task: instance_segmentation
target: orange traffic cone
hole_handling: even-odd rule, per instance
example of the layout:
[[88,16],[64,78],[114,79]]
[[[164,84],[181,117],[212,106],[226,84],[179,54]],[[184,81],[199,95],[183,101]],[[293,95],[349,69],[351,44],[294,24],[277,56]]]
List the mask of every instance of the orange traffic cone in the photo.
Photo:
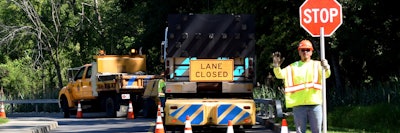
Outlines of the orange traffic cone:
[[193,133],[192,130],[190,118],[189,116],[186,116],[185,126],[184,133]]
[[158,107],[160,111],[161,115],[161,117],[164,117],[164,113],[162,105],[161,107],[161,102],[158,102]]
[[82,111],[81,105],[79,100],[78,102],[78,106],[77,111],[76,118],[82,118],[82,114],[83,116]]
[[133,102],[129,101],[128,113],[127,114],[127,119],[134,119],[134,115],[132,103]]
[[228,123],[227,133],[234,133],[233,124],[231,120],[229,120]]
[[6,118],[6,115],[3,102],[2,102],[0,106],[0,118]]
[[289,131],[287,126],[287,122],[286,119],[282,119],[281,132],[282,133],[288,133]]
[[165,133],[162,119],[160,110],[158,108],[156,126],[155,133]]

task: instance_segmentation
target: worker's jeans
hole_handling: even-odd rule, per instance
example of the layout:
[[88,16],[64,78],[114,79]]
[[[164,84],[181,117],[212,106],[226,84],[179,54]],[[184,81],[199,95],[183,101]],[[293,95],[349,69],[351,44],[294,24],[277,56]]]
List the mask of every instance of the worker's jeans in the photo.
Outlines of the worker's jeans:
[[322,105],[305,105],[303,106],[299,106],[293,107],[293,111],[294,119],[296,127],[296,132],[299,133],[306,133],[307,125],[307,121],[309,121],[312,133],[319,133],[321,132],[322,120]]
[[164,107],[165,107],[166,98],[164,97],[158,97],[160,98],[161,106]]

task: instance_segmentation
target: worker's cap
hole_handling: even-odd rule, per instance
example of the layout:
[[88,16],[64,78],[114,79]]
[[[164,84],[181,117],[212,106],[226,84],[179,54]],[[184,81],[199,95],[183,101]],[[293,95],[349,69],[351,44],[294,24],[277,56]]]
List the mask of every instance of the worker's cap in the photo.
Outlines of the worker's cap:
[[313,47],[311,42],[308,40],[303,40],[299,43],[298,50],[303,49],[311,49],[311,51],[313,51]]

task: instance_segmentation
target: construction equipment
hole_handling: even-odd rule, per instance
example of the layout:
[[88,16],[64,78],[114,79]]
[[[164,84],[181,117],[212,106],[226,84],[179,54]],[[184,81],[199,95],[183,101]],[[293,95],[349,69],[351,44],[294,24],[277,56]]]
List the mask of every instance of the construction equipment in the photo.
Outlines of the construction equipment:
[[280,132],[283,133],[289,133],[288,127],[286,119],[282,119],[281,127]]
[[225,133],[234,133],[233,124],[232,126],[232,122],[230,119],[228,122],[227,132]]
[[4,104],[5,103],[1,102],[0,109],[0,118],[6,118],[6,114]]
[[127,119],[134,119],[135,118],[134,115],[132,103],[133,102],[129,101],[128,111],[127,115]]
[[186,116],[185,126],[184,133],[193,133],[192,130],[191,125],[191,121],[189,116]]
[[78,106],[77,111],[76,118],[82,118],[83,116],[83,114],[81,106],[80,101],[78,101]]
[[[129,101],[132,101],[134,112],[137,113],[143,108],[143,99],[142,97],[148,81],[154,79],[156,75],[149,75],[145,74],[146,70],[146,55],[142,54],[136,50],[133,49],[128,55],[106,55],[102,49],[99,54],[94,56],[95,62],[78,67],[68,69],[69,83],[59,91],[59,105],[64,113],[64,117],[68,118],[72,112],[77,112],[72,110],[77,110],[78,101],[82,104],[82,110],[87,111],[96,112],[105,111],[108,117],[117,117],[117,112],[120,111],[126,113]],[[155,102],[153,106],[157,106]]]
[[164,127],[163,124],[163,120],[162,119],[160,110],[158,108],[157,114],[156,125],[155,129],[155,133],[165,133]]
[[232,120],[232,125],[236,127],[251,128],[256,122],[256,107],[253,98],[253,89],[256,84],[255,69],[255,27],[254,16],[245,14],[233,15],[185,14],[170,14],[168,17],[168,26],[165,31],[165,40],[161,43],[162,49],[162,58],[165,64],[165,82],[166,86],[165,91],[166,100],[164,109],[165,125],[167,131],[181,130],[185,124],[185,116],[190,116],[192,128],[201,127],[213,127],[217,126],[226,127],[229,120]]

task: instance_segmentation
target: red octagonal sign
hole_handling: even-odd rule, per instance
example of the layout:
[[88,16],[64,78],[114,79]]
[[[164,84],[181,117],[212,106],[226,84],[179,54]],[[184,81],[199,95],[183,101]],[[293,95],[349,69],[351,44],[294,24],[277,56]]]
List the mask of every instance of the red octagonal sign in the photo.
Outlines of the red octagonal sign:
[[323,27],[324,29],[324,36],[331,36],[334,32],[342,23],[342,8],[340,4],[335,0],[306,0],[300,7],[300,25],[310,34],[314,37],[318,37],[321,36],[321,32],[320,28]]

